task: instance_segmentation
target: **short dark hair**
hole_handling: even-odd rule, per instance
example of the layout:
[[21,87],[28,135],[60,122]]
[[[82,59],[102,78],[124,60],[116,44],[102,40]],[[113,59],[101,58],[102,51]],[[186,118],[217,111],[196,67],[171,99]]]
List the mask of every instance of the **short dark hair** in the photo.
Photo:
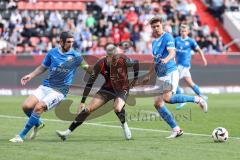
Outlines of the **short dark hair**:
[[149,22],[150,26],[151,25],[158,22],[162,23],[163,21],[164,20],[160,17],[158,16],[154,16],[156,17],[151,18]]
[[66,39],[69,38],[74,38],[74,36],[72,32],[68,31],[63,31],[60,35],[60,40],[63,40],[61,41],[66,42]]

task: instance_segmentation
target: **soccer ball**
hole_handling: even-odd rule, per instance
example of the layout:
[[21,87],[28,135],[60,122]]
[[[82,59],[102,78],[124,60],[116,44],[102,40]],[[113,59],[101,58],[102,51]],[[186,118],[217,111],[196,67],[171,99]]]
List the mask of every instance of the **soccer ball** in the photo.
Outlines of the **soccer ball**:
[[212,133],[212,137],[215,143],[216,142],[223,142],[227,141],[228,137],[228,132],[225,128],[221,127],[217,127],[219,128],[215,128]]

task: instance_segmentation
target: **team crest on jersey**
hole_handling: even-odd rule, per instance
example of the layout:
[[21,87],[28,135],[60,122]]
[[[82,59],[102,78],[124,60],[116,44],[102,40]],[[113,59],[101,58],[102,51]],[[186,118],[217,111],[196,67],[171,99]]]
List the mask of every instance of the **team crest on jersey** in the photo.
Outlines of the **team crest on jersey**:
[[67,61],[73,61],[73,56],[68,56],[67,59]]
[[185,43],[186,47],[187,46],[190,44],[187,40]]

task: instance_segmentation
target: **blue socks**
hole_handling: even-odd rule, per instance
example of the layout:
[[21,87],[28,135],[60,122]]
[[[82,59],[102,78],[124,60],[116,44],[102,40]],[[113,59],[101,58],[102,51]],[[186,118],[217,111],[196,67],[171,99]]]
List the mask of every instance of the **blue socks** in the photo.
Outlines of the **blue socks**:
[[[202,95],[202,94],[198,85],[195,84],[192,88],[192,89],[195,93],[196,94],[200,96]],[[183,94],[183,93],[180,87],[178,85],[176,92],[176,94]]]
[[180,103],[191,102],[195,102],[195,97],[194,96],[190,96],[182,94],[174,94],[176,95],[172,95],[169,102],[171,104]]
[[157,109],[160,115],[164,120],[171,128],[175,128],[177,125],[172,115],[168,110],[166,107],[167,106],[162,106],[164,107],[161,107]]
[[199,86],[195,84],[192,88],[195,93],[200,96],[201,94],[202,96],[201,90],[200,92]]
[[29,118],[31,115],[33,110],[29,110],[31,109],[27,110],[24,110],[24,112]]
[[20,133],[19,136],[22,138],[24,138],[26,135],[31,129],[31,128],[39,123],[39,120],[40,116],[34,112],[32,112],[31,117],[30,115],[29,119],[26,124],[24,128]]
[[[24,109],[24,113],[30,118],[31,114],[32,114],[33,110],[29,110],[25,111]],[[34,126],[38,127],[42,122],[42,121],[40,117],[39,122]]]

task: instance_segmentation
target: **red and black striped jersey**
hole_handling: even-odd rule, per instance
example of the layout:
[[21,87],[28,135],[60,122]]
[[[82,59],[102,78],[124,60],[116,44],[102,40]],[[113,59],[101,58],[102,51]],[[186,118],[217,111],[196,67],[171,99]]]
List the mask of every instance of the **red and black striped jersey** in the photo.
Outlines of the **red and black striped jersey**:
[[116,92],[124,90],[129,90],[130,86],[128,78],[128,72],[127,68],[129,67],[133,67],[134,73],[134,78],[136,79],[138,75],[139,65],[137,60],[135,60],[131,59],[124,55],[116,54],[117,55],[113,55],[112,60],[110,64],[107,63],[107,57],[102,58],[95,64],[90,77],[88,81],[84,90],[83,95],[82,103],[84,103],[93,85],[99,74],[100,74],[104,77],[105,81],[105,82],[102,87],[106,89],[113,90]]

